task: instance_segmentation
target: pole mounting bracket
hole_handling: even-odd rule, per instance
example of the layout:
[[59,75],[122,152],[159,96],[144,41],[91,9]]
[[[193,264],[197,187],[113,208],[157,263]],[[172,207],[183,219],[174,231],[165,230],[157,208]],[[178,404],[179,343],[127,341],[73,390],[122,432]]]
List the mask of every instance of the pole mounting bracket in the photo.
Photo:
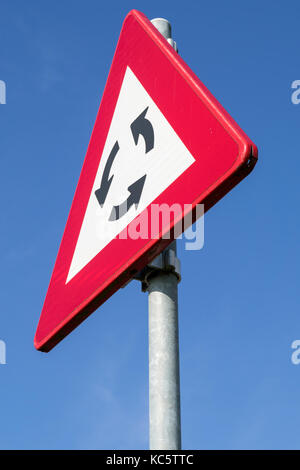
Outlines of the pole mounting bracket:
[[141,281],[142,292],[146,292],[149,285],[149,279],[159,274],[164,273],[173,273],[177,278],[179,283],[181,279],[180,261],[177,256],[176,251],[176,240],[166,249],[158,256],[144,268],[134,276],[134,279]]

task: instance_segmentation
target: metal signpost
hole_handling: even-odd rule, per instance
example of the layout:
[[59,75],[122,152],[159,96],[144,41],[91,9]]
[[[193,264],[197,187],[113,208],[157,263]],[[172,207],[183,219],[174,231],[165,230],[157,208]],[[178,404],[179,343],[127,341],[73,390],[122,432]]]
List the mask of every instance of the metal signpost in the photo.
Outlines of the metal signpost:
[[[180,265],[176,252],[176,238],[203,214],[197,211],[200,203],[206,211],[251,172],[257,160],[257,148],[177,53],[177,46],[171,35],[171,27],[168,21],[160,18],[150,21],[140,12],[133,10],[125,18],[65,229],[41,314],[34,341],[35,347],[41,351],[48,352],[120,288],[133,279],[141,280],[143,291],[148,292],[149,312],[149,391],[150,449],[176,450],[181,448],[178,318],[178,297],[177,286],[180,279]],[[170,209],[168,220],[157,218],[156,207]],[[137,226],[146,226],[147,236],[137,236]],[[177,211],[170,211],[175,204]]]
[[[160,256],[157,261],[158,266],[152,272],[150,264],[147,282],[149,319],[149,423],[150,449],[172,449],[177,450],[181,449],[180,385],[179,362],[178,308],[178,283],[180,279],[180,264],[177,258],[176,239]],[[177,47],[171,36],[171,24],[165,19],[158,18],[150,21],[168,41],[177,52]]]

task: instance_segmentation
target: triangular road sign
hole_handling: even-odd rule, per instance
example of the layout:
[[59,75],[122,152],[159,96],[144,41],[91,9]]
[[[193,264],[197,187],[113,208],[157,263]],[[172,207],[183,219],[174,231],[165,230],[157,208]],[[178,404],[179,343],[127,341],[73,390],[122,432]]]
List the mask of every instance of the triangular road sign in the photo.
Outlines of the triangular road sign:
[[[89,145],[44,304],[35,339],[36,349],[48,351],[166,247],[173,240],[163,238],[164,233],[171,229],[188,215],[184,207],[189,207],[195,221],[195,206],[203,202],[206,211],[252,170],[257,158],[256,147],[215,99],[168,43],[143,14],[132,10],[125,19]],[[138,217],[145,217],[151,227],[151,213],[148,209],[154,205],[182,206],[181,214],[172,214],[167,225],[160,221],[154,233],[146,237],[126,237]]]
[[[179,177],[194,161],[194,159],[152,99],[129,67],[127,67],[106,141],[79,235],[67,279],[67,283],[71,279],[108,244],[138,215]],[[133,206],[121,217],[113,223],[108,223],[112,209],[116,203],[126,200],[129,186],[146,175],[137,210]],[[107,177],[112,178],[103,209],[94,194],[101,185],[103,172],[107,166],[112,169]],[[145,140],[139,132],[139,128],[148,123],[153,136],[148,148]],[[117,141],[119,149],[111,166],[107,162]],[[107,231],[102,232],[105,226]],[[95,230],[95,220],[97,225]]]

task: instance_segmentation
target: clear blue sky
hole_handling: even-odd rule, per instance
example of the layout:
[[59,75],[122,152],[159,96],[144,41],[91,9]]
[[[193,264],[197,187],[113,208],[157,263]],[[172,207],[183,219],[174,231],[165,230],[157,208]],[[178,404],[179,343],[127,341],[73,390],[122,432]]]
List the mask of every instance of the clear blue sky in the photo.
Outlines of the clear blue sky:
[[130,9],[137,8],[149,17],[169,18],[182,57],[258,146],[260,159],[253,173],[212,209],[205,217],[205,245],[202,251],[185,251],[179,242],[183,279],[179,287],[183,448],[187,449],[300,448],[300,367],[291,363],[291,342],[300,338],[299,277],[299,237],[300,107],[291,103],[291,82],[300,78],[299,39],[299,1],[265,1],[150,1],[16,1],[1,2],[0,29],[0,79],[7,83],[7,105],[0,105],[1,205],[1,291],[0,339],[7,343],[7,364],[0,367],[0,448],[139,449],[148,447],[147,298],[136,281],[116,294],[48,355],[33,349],[33,338],[56,255],[123,20]]

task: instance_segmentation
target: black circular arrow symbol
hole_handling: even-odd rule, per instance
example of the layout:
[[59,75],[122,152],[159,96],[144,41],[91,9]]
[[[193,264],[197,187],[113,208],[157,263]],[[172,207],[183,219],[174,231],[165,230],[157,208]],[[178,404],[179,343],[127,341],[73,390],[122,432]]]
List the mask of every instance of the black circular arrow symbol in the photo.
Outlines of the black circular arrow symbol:
[[[109,219],[109,221],[114,221],[119,219],[128,212],[128,211],[134,204],[137,210],[143,189],[145,181],[147,175],[146,174],[140,178],[128,187],[130,194],[124,202],[117,206],[113,206]],[[148,108],[148,106],[131,124],[130,126],[135,145],[138,145],[139,136],[142,135],[145,142],[145,153],[147,153],[154,148],[154,131],[151,122],[145,118]],[[101,207],[104,205],[105,201],[113,179],[113,174],[109,179],[110,172],[115,158],[120,148],[117,140],[110,153],[102,176],[100,188],[95,191],[95,195]]]
[[130,125],[133,137],[136,145],[138,144],[139,135],[142,135],[144,137],[146,148],[146,153],[147,153],[154,148],[154,131],[151,123],[145,116],[148,110],[148,106]]
[[127,213],[131,206],[135,204],[136,208],[138,206],[144,185],[146,177],[145,175],[139,179],[129,186],[128,190],[130,193],[129,197],[121,204],[113,207],[112,211],[109,218],[109,221],[119,220],[123,215]]
[[102,207],[105,201],[110,187],[113,179],[113,175],[109,178],[110,171],[114,160],[120,147],[119,146],[118,141],[116,141],[111,151],[105,166],[105,168],[102,176],[100,188],[95,191],[95,194],[98,201],[101,207]]

